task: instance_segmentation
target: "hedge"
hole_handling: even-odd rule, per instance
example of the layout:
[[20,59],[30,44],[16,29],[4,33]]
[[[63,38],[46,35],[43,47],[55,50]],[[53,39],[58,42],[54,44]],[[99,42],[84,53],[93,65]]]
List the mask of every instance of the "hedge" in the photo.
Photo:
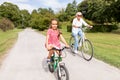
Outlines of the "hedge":
[[102,25],[98,24],[100,25],[93,25],[93,28],[89,31],[94,32],[110,32],[114,30],[117,30],[118,29],[117,25]]
[[[114,30],[117,30],[118,28],[118,26],[116,25],[102,25],[98,24],[100,25],[93,25],[93,28],[88,31],[91,32],[110,32]],[[72,30],[72,25],[67,25],[67,32],[71,32]]]

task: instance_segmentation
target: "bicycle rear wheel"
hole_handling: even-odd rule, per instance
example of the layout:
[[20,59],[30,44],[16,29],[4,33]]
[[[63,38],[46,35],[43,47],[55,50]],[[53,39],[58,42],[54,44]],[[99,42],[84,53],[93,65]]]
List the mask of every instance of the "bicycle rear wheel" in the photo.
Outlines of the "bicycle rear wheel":
[[[60,69],[57,69],[57,72],[58,80],[69,80],[69,76],[67,68],[66,69],[65,65],[60,65],[60,68],[59,66]],[[60,77],[60,75],[61,75],[61,76]]]
[[86,38],[82,45],[82,52],[81,50],[83,58],[88,61],[90,61],[92,59],[93,55],[93,46],[91,42],[87,39]]
[[73,37],[71,36],[69,41],[69,45],[72,52],[74,51],[74,45],[75,41]]

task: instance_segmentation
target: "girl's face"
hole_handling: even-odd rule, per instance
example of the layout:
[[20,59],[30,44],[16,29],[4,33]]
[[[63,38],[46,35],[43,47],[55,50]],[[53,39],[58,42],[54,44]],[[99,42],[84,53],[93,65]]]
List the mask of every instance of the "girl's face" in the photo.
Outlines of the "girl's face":
[[52,29],[56,30],[58,25],[58,22],[55,20],[54,19],[51,23],[51,25]]

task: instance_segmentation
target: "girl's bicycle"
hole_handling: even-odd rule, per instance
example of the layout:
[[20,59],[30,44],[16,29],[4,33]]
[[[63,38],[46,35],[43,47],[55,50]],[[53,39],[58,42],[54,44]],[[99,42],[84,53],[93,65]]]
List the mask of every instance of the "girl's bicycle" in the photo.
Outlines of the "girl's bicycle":
[[[84,36],[83,37],[79,37],[79,41],[78,50],[78,54],[81,53],[82,53],[82,56],[85,60],[90,61],[92,59],[94,51],[93,48],[93,46],[90,40],[86,38],[86,37],[84,33],[85,30],[87,30],[87,27],[81,29],[83,33]],[[73,51],[74,49],[74,45],[75,41],[73,36],[71,36],[69,42],[69,44],[71,48],[72,53],[75,53]]]
[[[61,62],[62,60],[62,56],[61,55],[62,51],[67,47],[63,47],[62,49],[53,48],[51,49],[55,51],[54,52],[52,56],[51,55],[50,63],[48,65],[49,70],[51,73],[56,72],[57,74],[57,76],[58,80],[69,80],[69,74],[67,69],[65,65],[65,63]],[[57,54],[60,53],[59,55]]]

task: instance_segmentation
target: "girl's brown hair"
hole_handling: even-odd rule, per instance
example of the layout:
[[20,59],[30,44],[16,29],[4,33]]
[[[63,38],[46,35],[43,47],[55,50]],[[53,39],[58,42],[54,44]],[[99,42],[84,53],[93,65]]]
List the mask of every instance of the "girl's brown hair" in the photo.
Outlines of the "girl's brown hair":
[[49,28],[52,28],[52,21],[57,21],[57,25],[58,25],[57,27],[59,28],[59,22],[58,19],[54,18],[55,19],[51,19],[50,23]]

